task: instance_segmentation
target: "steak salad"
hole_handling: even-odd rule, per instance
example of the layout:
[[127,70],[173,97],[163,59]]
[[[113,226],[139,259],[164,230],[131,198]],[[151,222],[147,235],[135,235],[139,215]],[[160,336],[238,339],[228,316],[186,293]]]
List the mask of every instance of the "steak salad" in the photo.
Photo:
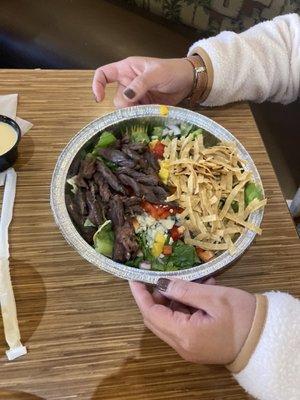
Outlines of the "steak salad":
[[232,253],[235,251],[235,241],[245,228],[261,233],[260,228],[255,226],[248,221],[250,213],[264,206],[267,202],[262,197],[262,191],[253,181],[251,173],[245,169],[246,163],[240,159],[234,144],[217,141],[211,134],[198,127],[184,123],[165,126],[152,126],[146,123],[133,123],[124,129],[115,129],[102,132],[95,141],[73,161],[68,174],[66,193],[66,204],[70,216],[82,237],[101,254],[132,267],[162,271],[171,271],[188,268],[210,260],[219,252],[227,250]]

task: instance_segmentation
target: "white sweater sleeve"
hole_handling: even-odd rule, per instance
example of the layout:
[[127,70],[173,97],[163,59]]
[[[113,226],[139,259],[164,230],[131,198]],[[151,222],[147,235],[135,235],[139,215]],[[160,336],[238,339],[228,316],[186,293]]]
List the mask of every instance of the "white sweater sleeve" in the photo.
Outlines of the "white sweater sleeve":
[[226,31],[212,38],[200,40],[192,45],[189,51],[189,55],[197,52],[197,48],[203,48],[211,59],[214,73],[214,78],[211,93],[202,105],[213,106],[222,105],[230,102],[242,100],[251,100],[257,102],[268,100],[286,104],[295,100],[299,96],[300,86],[300,16],[296,14],[287,14],[276,18],[271,21],[261,23],[240,34]]
[[240,385],[253,396],[260,400],[300,400],[300,301],[288,294],[277,292],[270,292],[265,294],[268,298],[268,311],[265,325],[260,340],[255,349],[246,367],[240,372],[234,375]]

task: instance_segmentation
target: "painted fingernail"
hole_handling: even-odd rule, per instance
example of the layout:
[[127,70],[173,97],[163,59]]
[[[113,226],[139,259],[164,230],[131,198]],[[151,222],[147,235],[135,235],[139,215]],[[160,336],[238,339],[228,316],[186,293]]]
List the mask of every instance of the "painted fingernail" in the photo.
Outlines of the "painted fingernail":
[[170,282],[170,280],[166,278],[159,278],[156,286],[158,290],[165,292],[166,292],[167,289]]
[[132,89],[128,88],[124,91],[124,94],[127,98],[132,99],[136,96],[136,94]]
[[99,102],[95,94],[93,94],[94,98],[94,100],[98,103]]

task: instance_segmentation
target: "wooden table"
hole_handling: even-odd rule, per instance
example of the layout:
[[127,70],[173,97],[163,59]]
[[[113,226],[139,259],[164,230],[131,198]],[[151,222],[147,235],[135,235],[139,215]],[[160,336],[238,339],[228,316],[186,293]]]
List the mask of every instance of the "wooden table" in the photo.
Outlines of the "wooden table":
[[[18,165],[18,182],[16,204],[10,238],[12,276],[23,340],[28,348],[29,354],[13,362],[7,362],[4,353],[6,349],[1,325],[0,328],[0,399],[56,399],[147,400],[170,399],[233,400],[249,398],[223,367],[193,365],[181,360],[177,354],[145,328],[126,282],[109,275],[86,263],[64,240],[54,223],[49,204],[49,193],[51,176],[57,157],[70,138],[83,126],[95,118],[112,110],[113,87],[109,88],[105,101],[101,104],[95,104],[91,90],[92,71],[24,71],[1,70],[0,75],[0,94],[20,93],[18,115],[32,122],[35,126],[22,140]],[[263,225],[263,233],[240,260],[218,277],[220,284],[236,286],[254,292],[272,290],[286,290],[295,295],[300,295],[300,247],[296,232],[263,144],[248,105],[237,105],[203,111],[203,113],[228,128],[249,150],[261,174],[268,199]]]

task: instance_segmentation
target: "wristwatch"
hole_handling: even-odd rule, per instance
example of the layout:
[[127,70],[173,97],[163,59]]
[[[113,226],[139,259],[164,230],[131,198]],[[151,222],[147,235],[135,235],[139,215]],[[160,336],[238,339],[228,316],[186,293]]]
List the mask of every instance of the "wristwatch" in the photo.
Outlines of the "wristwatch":
[[203,97],[206,92],[208,82],[208,78],[207,69],[205,64],[202,58],[198,55],[193,55],[185,58],[192,65],[194,73],[193,87],[189,95],[186,99],[188,101],[191,108],[194,108],[196,104],[201,102]]

